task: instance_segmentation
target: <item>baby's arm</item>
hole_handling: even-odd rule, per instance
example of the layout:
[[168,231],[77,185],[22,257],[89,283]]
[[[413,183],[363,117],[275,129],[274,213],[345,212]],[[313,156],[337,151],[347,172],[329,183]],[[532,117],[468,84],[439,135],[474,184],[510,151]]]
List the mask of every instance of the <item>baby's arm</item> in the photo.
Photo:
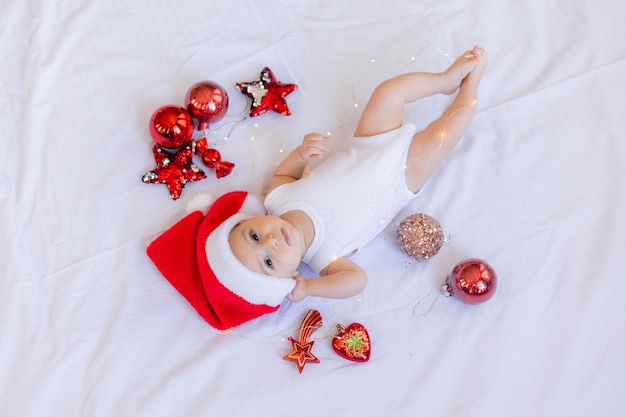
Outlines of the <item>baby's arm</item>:
[[294,302],[298,302],[308,296],[315,296],[329,298],[347,298],[359,293],[365,288],[367,280],[366,272],[356,264],[350,260],[342,257],[335,260],[321,272],[319,278],[296,277],[297,284],[287,298]]
[[305,169],[309,162],[322,158],[323,154],[329,150],[324,143],[330,142],[330,138],[317,133],[308,133],[303,139],[302,144],[287,155],[274,171],[270,184],[269,192],[280,185],[287,183],[293,182],[301,178]]

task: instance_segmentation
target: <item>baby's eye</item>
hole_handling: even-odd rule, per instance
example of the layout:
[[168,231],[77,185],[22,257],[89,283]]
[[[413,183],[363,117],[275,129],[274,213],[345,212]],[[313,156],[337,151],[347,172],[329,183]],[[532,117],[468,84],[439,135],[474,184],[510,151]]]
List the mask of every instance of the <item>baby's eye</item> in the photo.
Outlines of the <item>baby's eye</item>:
[[268,268],[273,269],[273,264],[272,260],[268,257],[266,257],[264,261],[265,264]]
[[260,240],[258,236],[255,232],[251,231],[250,234],[250,238],[255,241],[259,241]]

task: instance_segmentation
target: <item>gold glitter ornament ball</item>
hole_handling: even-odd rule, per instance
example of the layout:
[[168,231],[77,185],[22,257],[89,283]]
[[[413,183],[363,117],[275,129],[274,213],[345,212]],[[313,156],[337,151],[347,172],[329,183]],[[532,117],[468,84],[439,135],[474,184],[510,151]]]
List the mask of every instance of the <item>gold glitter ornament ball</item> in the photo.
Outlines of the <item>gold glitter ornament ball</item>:
[[438,221],[428,215],[419,213],[410,215],[402,220],[397,230],[396,236],[398,243],[405,254],[410,257],[418,261],[426,260],[438,253],[441,247],[448,242],[444,236],[442,228]]

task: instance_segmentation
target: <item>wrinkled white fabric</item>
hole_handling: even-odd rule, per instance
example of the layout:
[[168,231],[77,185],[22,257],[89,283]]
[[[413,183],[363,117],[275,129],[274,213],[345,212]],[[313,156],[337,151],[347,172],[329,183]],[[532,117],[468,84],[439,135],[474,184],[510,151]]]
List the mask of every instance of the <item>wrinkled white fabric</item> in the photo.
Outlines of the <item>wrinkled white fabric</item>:
[[[367,416],[621,416],[626,408],[626,302],[626,215],[626,117],[626,2],[620,0],[516,1],[469,0],[433,1],[380,0],[228,1],[103,0],[3,1],[0,17],[0,117],[2,156],[0,167],[0,416],[181,417],[277,415],[327,416],[345,412]],[[208,326],[154,267],[144,252],[148,242],[186,214],[186,204],[198,193],[220,194],[240,189],[263,194],[275,165],[311,131],[332,134],[334,150],[343,148],[371,91],[381,80],[404,71],[440,71],[476,42],[488,48],[490,61],[480,88],[475,120],[443,167],[393,221],[353,258],[369,274],[367,289],[347,300],[308,299],[223,334]],[[171,103],[184,106],[187,88],[200,80],[211,80],[225,87],[230,99],[226,118],[209,124],[208,140],[235,169],[219,180],[196,154],[193,161],[207,173],[207,179],[186,184],[179,200],[171,200],[165,184],[143,184],[141,175],[155,167],[148,128],[150,115],[159,107]],[[498,290],[487,303],[471,306],[438,295],[438,288],[457,261],[471,257],[485,258],[498,274]],[[394,233],[403,216],[422,212],[437,218],[451,242],[428,261],[418,263],[401,254]],[[235,89],[235,83],[255,81],[267,65],[279,81],[299,85],[285,100],[292,115],[267,114],[247,119],[250,99]],[[336,356],[330,342],[338,324],[365,324],[372,339],[371,360],[363,365]],[[283,360],[308,309],[320,310],[325,325],[311,334],[318,363],[307,363],[301,375],[293,362]],[[439,115],[451,96],[440,95],[407,106],[404,119],[420,129]]]

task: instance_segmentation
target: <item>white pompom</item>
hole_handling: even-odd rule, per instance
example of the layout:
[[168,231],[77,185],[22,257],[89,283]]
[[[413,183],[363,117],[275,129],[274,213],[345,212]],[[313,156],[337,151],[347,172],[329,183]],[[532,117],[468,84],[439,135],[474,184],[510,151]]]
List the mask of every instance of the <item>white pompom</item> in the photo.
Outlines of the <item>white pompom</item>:
[[213,203],[215,199],[210,193],[206,192],[202,192],[195,195],[187,202],[186,208],[187,214],[196,211],[200,211],[206,214],[209,208]]

